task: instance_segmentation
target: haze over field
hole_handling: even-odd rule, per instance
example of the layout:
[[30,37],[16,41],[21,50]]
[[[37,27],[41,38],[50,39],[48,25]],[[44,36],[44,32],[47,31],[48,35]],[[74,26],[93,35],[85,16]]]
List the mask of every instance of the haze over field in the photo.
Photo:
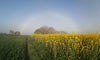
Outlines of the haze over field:
[[31,34],[38,28],[45,25],[53,27],[57,30],[59,30],[69,32],[81,32],[85,33],[92,32],[100,32],[100,26],[99,28],[100,24],[100,0],[83,0],[85,1],[79,0],[15,0],[17,1],[13,0],[0,0],[0,32],[8,32],[10,30],[20,31],[23,34]]

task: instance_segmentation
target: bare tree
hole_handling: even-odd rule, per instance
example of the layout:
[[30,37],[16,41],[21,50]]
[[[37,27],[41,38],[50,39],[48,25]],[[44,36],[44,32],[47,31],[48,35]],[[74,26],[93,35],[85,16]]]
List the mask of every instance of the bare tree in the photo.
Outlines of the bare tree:
[[9,33],[11,35],[15,35],[15,32],[12,30],[10,30]]
[[16,31],[10,30],[9,33],[11,35],[19,36],[20,34],[20,32],[18,31],[14,32]]
[[15,35],[19,36],[21,34],[19,33],[21,32],[17,31],[16,30]]

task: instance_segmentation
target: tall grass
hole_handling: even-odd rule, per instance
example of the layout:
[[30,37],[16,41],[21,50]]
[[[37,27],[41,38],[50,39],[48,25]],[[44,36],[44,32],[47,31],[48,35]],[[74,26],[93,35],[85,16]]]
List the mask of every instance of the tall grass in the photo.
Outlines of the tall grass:
[[25,39],[23,36],[16,36],[4,35],[0,35],[0,60],[24,60],[25,56],[24,51],[25,43],[24,45],[25,41],[24,43]]

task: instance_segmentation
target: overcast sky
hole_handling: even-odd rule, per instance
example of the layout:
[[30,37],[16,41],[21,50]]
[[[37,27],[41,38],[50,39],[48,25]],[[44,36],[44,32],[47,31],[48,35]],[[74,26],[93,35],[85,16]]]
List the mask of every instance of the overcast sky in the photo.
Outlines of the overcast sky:
[[0,0],[0,32],[9,32],[9,30],[12,30],[19,31],[23,34],[31,34],[35,31],[34,30],[42,26],[46,25],[52,27],[53,27],[58,30],[62,30],[68,32],[81,32],[85,33],[92,32],[100,32],[100,0]]

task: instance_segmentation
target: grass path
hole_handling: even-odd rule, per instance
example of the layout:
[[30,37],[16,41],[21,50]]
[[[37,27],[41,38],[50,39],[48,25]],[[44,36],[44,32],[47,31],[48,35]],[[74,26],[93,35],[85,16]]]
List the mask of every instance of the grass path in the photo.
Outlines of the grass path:
[[28,49],[28,40],[27,42],[28,39],[26,37],[25,44],[25,60],[29,60]]

